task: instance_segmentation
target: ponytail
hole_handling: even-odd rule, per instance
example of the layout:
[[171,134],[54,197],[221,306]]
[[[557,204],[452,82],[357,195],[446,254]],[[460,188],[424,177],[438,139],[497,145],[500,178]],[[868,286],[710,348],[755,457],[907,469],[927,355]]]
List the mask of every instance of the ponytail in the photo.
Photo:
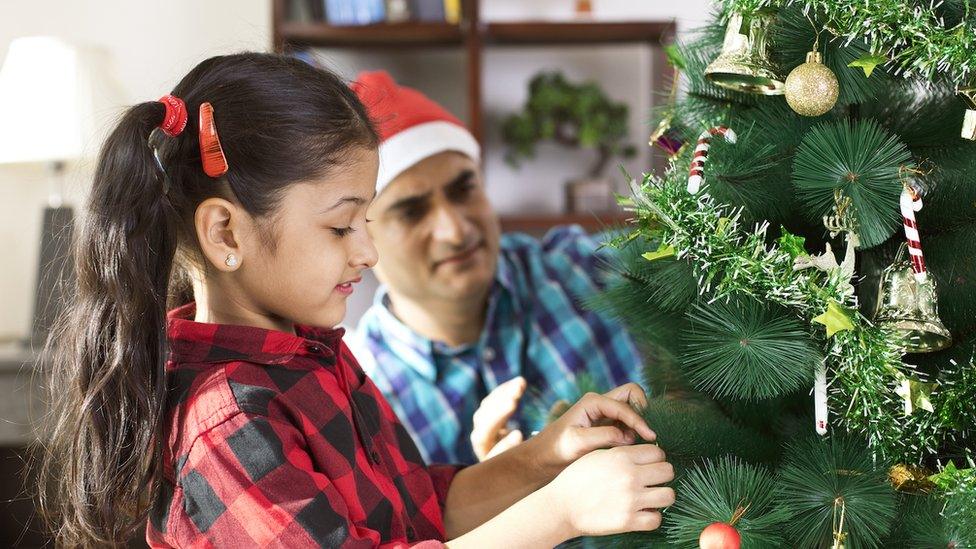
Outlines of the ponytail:
[[40,473],[42,511],[55,527],[58,545],[119,545],[143,526],[161,465],[162,414],[165,389],[165,313],[168,288],[177,241],[178,219],[163,192],[161,175],[147,143],[149,133],[163,121],[164,105],[153,102],[136,105],[127,111],[103,146],[87,207],[88,212],[75,247],[76,288],[74,302],[59,321],[49,342],[44,363],[50,367],[50,418]]

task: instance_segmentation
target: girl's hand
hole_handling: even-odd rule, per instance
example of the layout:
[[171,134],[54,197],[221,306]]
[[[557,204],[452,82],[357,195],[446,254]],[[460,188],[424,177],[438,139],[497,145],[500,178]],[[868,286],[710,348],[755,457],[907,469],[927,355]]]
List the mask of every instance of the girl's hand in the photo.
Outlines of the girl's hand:
[[578,459],[597,449],[634,444],[637,435],[648,441],[654,441],[656,436],[636,409],[643,409],[648,404],[642,387],[634,383],[627,383],[604,394],[588,393],[562,415],[523,445],[531,448],[537,465],[554,475]]
[[658,510],[674,503],[675,494],[672,488],[657,486],[673,480],[674,472],[670,463],[666,462],[664,453],[657,445],[642,444],[591,452],[571,464],[548,485],[542,489],[573,538],[582,535],[607,535],[621,532],[654,530],[661,524],[661,515]]

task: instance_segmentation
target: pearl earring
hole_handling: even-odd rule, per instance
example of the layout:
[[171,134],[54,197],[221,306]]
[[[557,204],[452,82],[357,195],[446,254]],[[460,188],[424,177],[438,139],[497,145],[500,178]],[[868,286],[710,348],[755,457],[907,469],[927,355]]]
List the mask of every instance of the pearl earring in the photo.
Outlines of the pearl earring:
[[232,254],[228,254],[224,262],[226,266],[232,268],[238,266],[239,261],[235,254],[230,253]]

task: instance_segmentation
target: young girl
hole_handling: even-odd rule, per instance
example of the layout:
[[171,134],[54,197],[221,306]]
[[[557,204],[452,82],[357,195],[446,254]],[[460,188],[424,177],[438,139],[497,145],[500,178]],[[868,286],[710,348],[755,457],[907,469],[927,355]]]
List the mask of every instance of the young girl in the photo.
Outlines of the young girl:
[[[76,252],[77,286],[75,302],[51,341],[53,426],[42,465],[42,503],[62,545],[121,545],[144,523],[150,546],[217,546],[440,547],[445,539],[449,547],[551,546],[577,535],[655,529],[674,492],[660,486],[674,474],[656,445],[632,445],[637,435],[649,441],[655,436],[632,407],[647,403],[635,384],[587,397],[533,439],[486,462],[467,468],[425,465],[403,427],[341,340],[345,301],[362,272],[378,260],[364,228],[377,172],[377,135],[356,97],[336,76],[293,59],[267,54],[243,54],[207,59],[188,74],[169,96],[129,108],[104,145]],[[180,280],[190,281],[194,301],[165,313],[172,286]]]

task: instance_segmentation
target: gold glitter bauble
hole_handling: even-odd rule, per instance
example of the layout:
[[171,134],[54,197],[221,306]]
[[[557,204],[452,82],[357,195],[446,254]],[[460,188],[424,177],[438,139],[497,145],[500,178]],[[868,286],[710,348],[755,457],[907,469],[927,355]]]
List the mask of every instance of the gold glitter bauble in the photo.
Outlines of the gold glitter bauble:
[[829,68],[822,64],[819,52],[809,52],[805,63],[800,65],[791,71],[785,82],[785,97],[789,105],[794,111],[803,116],[819,116],[829,111],[836,103],[839,93],[839,86],[837,78]]

